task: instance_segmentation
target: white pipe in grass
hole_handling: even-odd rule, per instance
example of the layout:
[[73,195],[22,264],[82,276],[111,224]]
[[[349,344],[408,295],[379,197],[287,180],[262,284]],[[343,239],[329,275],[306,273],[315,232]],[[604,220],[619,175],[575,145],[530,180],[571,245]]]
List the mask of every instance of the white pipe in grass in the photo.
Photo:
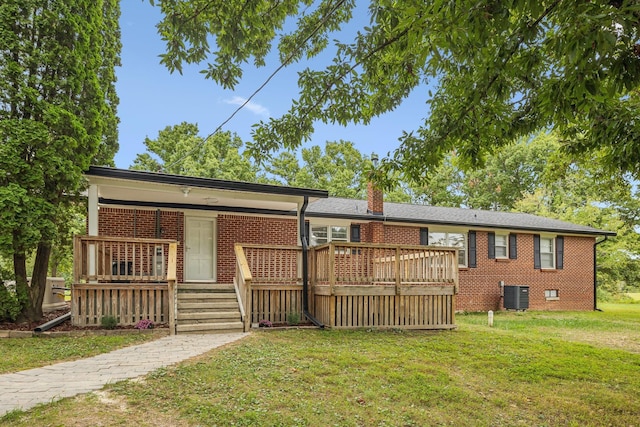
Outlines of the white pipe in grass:
[[494,313],[492,310],[489,310],[488,313],[488,325],[489,327],[493,327]]

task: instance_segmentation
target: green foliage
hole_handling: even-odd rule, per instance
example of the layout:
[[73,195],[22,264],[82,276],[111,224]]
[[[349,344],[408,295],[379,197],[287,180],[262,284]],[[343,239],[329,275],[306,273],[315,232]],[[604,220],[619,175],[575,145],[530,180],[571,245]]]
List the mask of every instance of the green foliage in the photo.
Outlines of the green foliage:
[[[637,1],[562,2],[557,0],[496,2],[488,0],[442,1],[369,1],[367,26],[356,28],[351,18],[368,13],[354,1],[323,0],[315,2],[286,0],[271,4],[233,0],[224,2],[156,0],[165,17],[157,28],[167,46],[161,61],[172,71],[180,71],[183,63],[209,63],[203,74],[229,90],[241,80],[244,66],[265,67],[268,53],[277,44],[281,64],[306,61],[324,51],[334,56],[331,62],[299,72],[300,95],[284,115],[256,125],[251,150],[256,156],[283,148],[293,149],[312,136],[315,123],[368,123],[372,118],[393,110],[409,93],[422,92],[430,110],[424,121],[400,136],[401,146],[382,164],[386,171],[399,171],[417,181],[455,149],[463,168],[483,163],[484,158],[502,146],[540,130],[554,128],[563,138],[562,152],[572,155],[593,152],[602,166],[640,176],[640,60],[640,33]],[[295,22],[291,31],[281,31],[287,20]]]
[[289,186],[327,189],[330,196],[361,199],[366,197],[367,171],[371,169],[370,160],[356,149],[351,142],[341,140],[336,142],[326,142],[324,149],[317,145],[301,149],[302,167],[295,153],[286,151],[281,153],[270,161],[265,167],[266,172],[278,182]]
[[118,323],[117,319],[113,316],[109,315],[101,317],[101,325],[104,329],[111,330],[115,329]]
[[[118,99],[114,90],[115,76],[114,67],[119,65],[119,3],[115,0],[97,2],[82,0],[48,3],[35,0],[7,0],[0,4],[0,74],[0,254],[14,258],[17,292],[27,299],[21,300],[22,314],[35,320],[41,316],[41,305],[52,244],[68,233],[68,208],[79,198],[84,186],[82,174],[91,163],[110,164],[117,147],[117,123],[116,110]],[[26,287],[26,259],[36,250],[31,287]]]
[[300,321],[300,314],[296,312],[292,312],[287,314],[287,323],[290,325],[295,326],[299,325]]
[[7,269],[0,262],[0,322],[7,321],[15,321],[20,311],[20,307],[15,288],[15,284],[11,284],[13,281],[13,276],[9,270]]
[[257,169],[250,161],[248,157],[240,154],[244,144],[238,136],[229,132],[219,132],[205,139],[198,135],[198,125],[183,122],[177,125],[169,126],[159,132],[157,138],[153,140],[146,137],[144,143],[148,151],[137,156],[131,168],[156,172],[161,170],[167,173],[241,181],[254,182],[258,180]]
[[[328,191],[330,196],[359,199],[365,199],[367,195],[367,183],[373,170],[370,158],[357,150],[352,142],[342,140],[338,141],[326,141],[324,149],[316,145],[301,150],[302,165],[295,152],[285,151],[276,156],[264,165],[265,172],[277,183],[295,187],[300,187],[324,189]],[[385,193],[385,201],[406,202],[410,201],[410,196],[404,184],[397,178]]]

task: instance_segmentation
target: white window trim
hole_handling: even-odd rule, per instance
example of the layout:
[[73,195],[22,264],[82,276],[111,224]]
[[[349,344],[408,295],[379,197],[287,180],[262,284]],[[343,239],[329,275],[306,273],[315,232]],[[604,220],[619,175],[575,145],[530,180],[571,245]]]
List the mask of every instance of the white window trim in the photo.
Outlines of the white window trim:
[[[556,267],[556,236],[544,235],[540,235],[540,268],[544,270],[554,270]],[[551,254],[552,266],[544,266],[543,261],[542,240],[551,240]],[[550,252],[545,252],[543,253],[547,254]]]
[[454,246],[445,246],[455,248],[459,250],[462,249],[464,250],[464,264],[458,263],[458,267],[467,268],[469,263],[468,260],[468,230],[442,229],[433,229],[429,228],[429,245],[433,245],[431,238],[431,233],[446,233],[447,244],[449,244],[449,234],[462,234],[463,236],[464,247],[462,248]]
[[[313,228],[323,227],[327,227],[327,242],[322,244],[330,243],[333,241],[342,243],[346,243],[350,242],[351,236],[351,229],[350,231],[351,222],[336,221],[338,222],[309,222],[309,229],[310,237],[309,235],[310,246],[317,246],[321,244],[311,245],[313,232]],[[331,227],[346,227],[346,240],[334,240],[331,231]]]
[[[494,254],[496,259],[508,259],[509,257],[509,234],[499,233],[495,233],[494,238]],[[504,256],[498,256],[497,253],[497,249],[498,247],[503,247],[505,248],[505,252]],[[504,237],[505,244],[504,246],[500,245],[500,246],[497,244],[497,240],[498,236],[503,237]]]
[[[546,289],[545,292],[545,299],[548,301],[556,301],[560,299],[559,296],[559,291],[556,289]],[[547,293],[553,293],[551,292],[555,293],[555,296],[548,295]]]

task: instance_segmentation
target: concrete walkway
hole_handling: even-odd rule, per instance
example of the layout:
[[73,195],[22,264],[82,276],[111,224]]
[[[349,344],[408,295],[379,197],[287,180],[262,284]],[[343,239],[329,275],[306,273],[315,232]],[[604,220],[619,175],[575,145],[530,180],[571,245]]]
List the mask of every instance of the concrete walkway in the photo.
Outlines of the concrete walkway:
[[92,357],[9,374],[0,375],[0,416],[16,409],[26,410],[42,403],[48,403],[64,398],[101,389],[106,384],[141,376],[159,368],[177,363],[249,335],[245,333],[228,334],[188,335],[167,336],[154,341],[121,349]]

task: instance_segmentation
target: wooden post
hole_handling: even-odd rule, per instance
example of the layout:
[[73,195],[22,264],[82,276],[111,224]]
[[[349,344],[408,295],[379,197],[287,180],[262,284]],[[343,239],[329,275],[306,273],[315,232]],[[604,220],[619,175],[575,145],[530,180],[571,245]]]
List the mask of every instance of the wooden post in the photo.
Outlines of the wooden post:
[[80,236],[75,235],[73,241],[73,261],[74,265],[73,272],[73,283],[79,283],[79,278],[81,277],[82,257],[82,248]]
[[317,315],[315,308],[315,294],[317,278],[317,266],[316,251],[314,247],[311,247],[308,252],[309,262],[309,281],[310,289],[308,289],[308,303],[309,311],[315,315]]
[[330,243],[328,249],[329,271],[330,296],[334,296],[335,276],[335,247],[333,243]]
[[396,247],[395,266],[395,284],[396,288],[395,290],[395,294],[398,295],[400,294],[401,276],[400,254],[401,254],[399,245]]
[[169,323],[170,335],[176,335],[176,300],[177,264],[177,243],[170,243],[169,247],[167,273],[169,304]]

